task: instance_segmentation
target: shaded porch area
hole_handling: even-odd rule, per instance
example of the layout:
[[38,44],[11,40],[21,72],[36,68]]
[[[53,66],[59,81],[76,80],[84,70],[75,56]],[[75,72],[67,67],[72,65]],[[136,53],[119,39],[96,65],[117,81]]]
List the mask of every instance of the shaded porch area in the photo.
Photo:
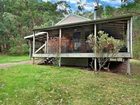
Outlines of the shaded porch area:
[[[131,35],[132,31],[131,26],[131,21],[129,20],[116,20],[118,21],[107,22],[95,24],[94,23],[76,26],[67,27],[59,28],[60,29],[46,30],[45,29],[41,30],[45,33],[36,36],[37,33],[35,32],[33,36],[33,37],[30,38],[30,42],[32,46],[33,51],[34,49],[33,57],[54,57],[57,55],[61,56],[62,57],[96,57],[93,53],[94,51],[92,50],[87,42],[87,37],[91,34],[95,34],[95,30],[96,32],[96,36],[98,36],[98,31],[102,30],[103,31],[109,34],[110,37],[114,37],[116,39],[123,40],[125,43],[124,48],[123,46],[119,52],[121,52],[115,57],[126,57],[130,58],[132,55],[132,44]],[[96,31],[94,28],[96,24]]]
[[[96,71],[97,62],[96,59],[102,56],[100,56],[96,53],[96,49],[91,49],[87,41],[87,37],[92,33],[95,37],[95,41],[97,41],[98,32],[100,31],[104,31],[104,32],[109,34],[109,38],[110,37],[124,41],[124,46],[122,47],[117,55],[113,56],[113,59],[120,59],[118,58],[130,60],[129,59],[133,57],[132,52],[132,16],[126,16],[122,17],[118,17],[107,19],[95,20],[91,20],[82,22],[65,24],[61,25],[56,25],[51,27],[38,29],[34,29],[34,31],[33,35],[31,35],[24,38],[28,39],[30,44],[30,55],[32,55],[33,59],[36,58],[59,58],[59,66],[64,63],[63,62],[64,58],[66,63],[67,61],[72,60],[71,64],[74,64],[72,59],[83,59],[82,61],[93,58],[95,60],[95,64],[94,65]],[[110,60],[111,58],[112,60],[112,54],[108,56]],[[77,61],[75,63],[80,61],[78,61],[74,60],[75,61]]]

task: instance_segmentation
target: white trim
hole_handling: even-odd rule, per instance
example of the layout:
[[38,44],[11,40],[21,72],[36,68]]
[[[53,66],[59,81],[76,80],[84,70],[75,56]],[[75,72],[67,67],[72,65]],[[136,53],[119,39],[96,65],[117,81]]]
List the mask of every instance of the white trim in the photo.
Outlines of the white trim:
[[47,46],[46,45],[47,49],[47,54],[49,50],[49,45],[48,47],[49,41],[49,35],[47,31],[47,44],[46,42]]
[[47,41],[45,41],[45,45],[44,48],[45,46],[44,53],[47,53]]
[[128,20],[127,23],[127,39],[126,37],[127,41],[127,52],[130,53],[130,20]]
[[[93,53],[61,53],[59,56],[65,58],[90,58],[95,57],[95,54]],[[114,57],[112,57],[112,54],[110,55],[112,59],[113,58],[131,58],[131,54],[129,53],[119,53]],[[59,54],[34,54],[33,57],[58,57],[58,55]]]
[[[39,32],[34,35],[37,36],[38,36],[46,34],[48,32]],[[24,37],[24,39],[33,38],[34,34],[27,36]]]
[[39,48],[35,51],[35,54],[40,51],[44,46],[45,48],[46,41],[45,44],[44,44]]
[[[97,60],[96,57],[97,56],[96,52],[97,54],[96,49],[96,45],[94,48],[95,59],[94,57],[94,70],[97,71]],[[94,32],[95,42],[95,46],[97,42],[97,28],[95,23],[94,25]]]
[[133,57],[133,50],[132,46],[133,40],[132,41],[133,35],[133,18],[131,16],[130,25],[130,49],[131,57]]
[[[95,56],[94,61],[94,70],[97,71],[97,57],[96,59],[97,55],[97,51],[95,50],[97,50],[96,46],[97,40],[97,26],[98,25],[94,24],[94,31],[95,43],[94,52]],[[96,9],[94,12],[94,20],[96,20]]]
[[35,54],[35,30],[33,33],[33,54]]
[[[59,55],[61,54],[61,41],[62,31],[63,30],[59,29]],[[59,68],[61,65],[61,56],[59,56],[59,64]]]

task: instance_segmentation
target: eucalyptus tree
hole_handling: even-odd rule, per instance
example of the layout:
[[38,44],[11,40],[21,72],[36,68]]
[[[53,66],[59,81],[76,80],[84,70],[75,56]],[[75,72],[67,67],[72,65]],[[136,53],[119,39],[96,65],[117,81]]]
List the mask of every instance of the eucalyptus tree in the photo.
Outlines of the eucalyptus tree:
[[70,5],[65,1],[59,1],[55,4],[57,4],[57,10],[62,12],[63,14],[64,15],[69,14],[71,12]]
[[[44,2],[37,0],[0,0],[0,20],[1,18],[0,25],[0,37],[1,35],[0,42],[0,52],[5,52],[10,53],[8,52],[17,53],[21,53],[25,51],[24,48],[26,45],[26,44],[23,37],[32,33],[32,29],[36,26],[40,26],[46,24],[47,26],[50,25],[51,22],[48,20],[53,19],[54,23],[58,21],[57,17],[62,16],[61,13],[61,12],[56,11],[57,9],[57,5],[50,2]],[[14,6],[13,4],[14,2]],[[20,51],[22,52],[19,52]]]

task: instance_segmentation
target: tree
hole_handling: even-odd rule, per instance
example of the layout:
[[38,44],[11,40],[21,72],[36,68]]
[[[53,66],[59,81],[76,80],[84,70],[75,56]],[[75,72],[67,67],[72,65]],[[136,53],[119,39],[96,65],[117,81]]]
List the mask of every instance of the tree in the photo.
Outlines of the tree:
[[[26,52],[24,49],[26,49],[25,46],[27,46],[25,39],[24,41],[24,36],[32,34],[32,30],[34,27],[38,27],[42,26],[46,27],[48,26],[52,26],[52,23],[57,23],[63,15],[62,14],[60,11],[57,11],[57,4],[54,4],[50,2],[43,2],[40,0],[0,0],[0,38],[0,53],[10,53],[11,55],[11,52],[15,54],[16,52],[21,54],[22,53],[21,51]],[[13,4],[14,1],[14,6]],[[17,50],[21,50],[19,51]]]
[[[96,44],[95,42],[95,38],[93,34],[89,35],[87,42],[88,42],[94,54],[95,46],[96,48],[97,56],[97,60],[99,64],[99,72],[106,64],[106,63],[110,61],[110,58],[112,58],[116,56],[119,52],[119,51],[123,46],[124,45],[123,41],[116,39],[112,38],[114,37],[109,37],[109,34],[108,34],[103,31],[99,31],[98,34]],[[109,71],[109,67],[110,63],[109,62],[107,67]],[[93,62],[91,62],[91,67],[93,64]]]
[[57,5],[57,10],[58,10],[62,13],[64,14],[62,15],[66,15],[69,14],[71,12],[70,5],[65,1],[59,1],[55,4]]

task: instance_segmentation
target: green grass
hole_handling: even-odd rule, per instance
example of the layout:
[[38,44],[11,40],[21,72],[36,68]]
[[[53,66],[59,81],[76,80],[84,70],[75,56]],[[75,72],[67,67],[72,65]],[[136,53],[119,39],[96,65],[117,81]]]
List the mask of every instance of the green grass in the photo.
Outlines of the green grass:
[[83,70],[75,68],[71,68],[61,67],[63,68],[47,66],[31,65],[19,65],[21,66],[17,66],[5,69],[1,69],[0,72],[0,105],[140,105],[140,75],[135,75],[129,76],[112,73],[104,72],[100,72],[100,74],[94,74],[94,72],[90,71]]
[[29,60],[29,57],[25,55],[26,56],[16,56],[4,55],[0,55],[0,63],[8,63],[22,61]]
[[136,75],[140,75],[140,60],[137,60],[133,59],[132,58],[131,63],[132,74]]

